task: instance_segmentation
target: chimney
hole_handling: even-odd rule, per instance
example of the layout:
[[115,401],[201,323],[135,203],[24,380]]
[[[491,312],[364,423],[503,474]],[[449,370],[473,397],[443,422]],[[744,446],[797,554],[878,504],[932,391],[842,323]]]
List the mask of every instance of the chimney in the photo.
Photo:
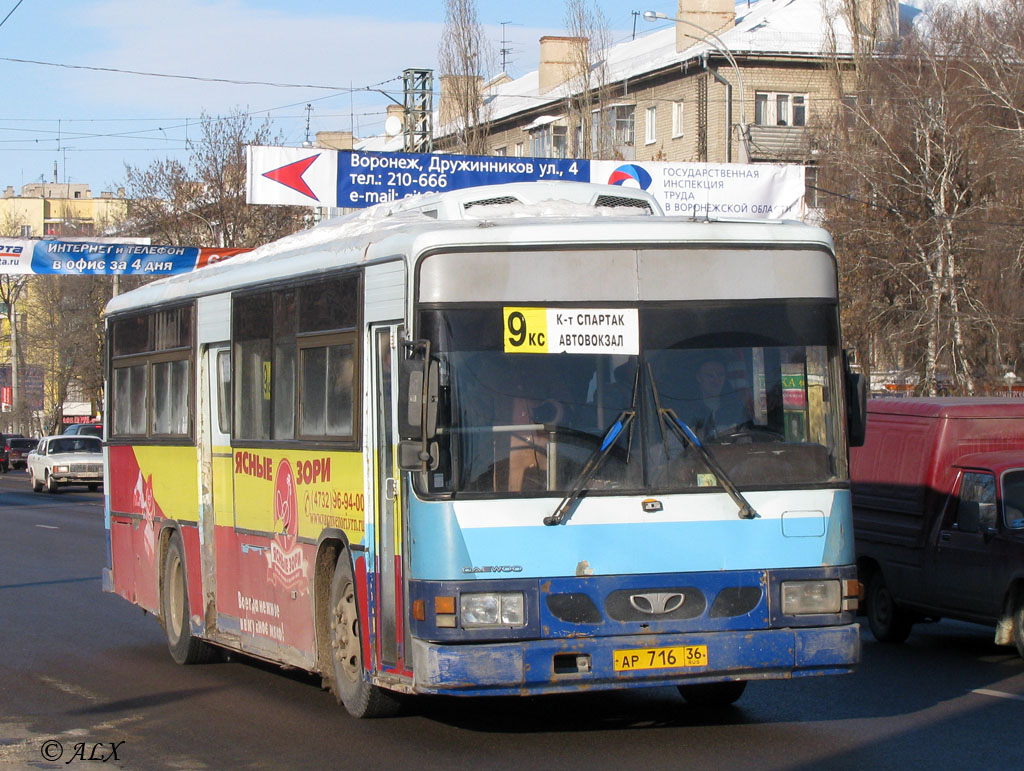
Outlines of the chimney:
[[874,44],[897,40],[899,36],[899,17],[898,0],[854,0],[854,12],[856,16],[856,33],[860,36],[869,40]]
[[353,150],[353,135],[351,131],[323,131],[316,133],[316,145],[323,149],[344,150]]
[[587,53],[588,39],[580,37],[568,37],[547,36],[540,38],[540,65],[538,73],[538,91],[542,96],[571,79],[587,61]]
[[7,186],[2,197],[7,198],[11,198],[15,196],[15,192],[13,186]]
[[440,88],[441,92],[438,110],[438,120],[441,127],[454,123],[463,117],[463,105],[471,98],[475,98],[477,110],[481,105],[483,86],[483,76],[443,75],[440,78]]
[[703,30],[719,35],[735,24],[735,0],[678,0],[678,7],[676,29],[676,51],[682,52],[708,36]]

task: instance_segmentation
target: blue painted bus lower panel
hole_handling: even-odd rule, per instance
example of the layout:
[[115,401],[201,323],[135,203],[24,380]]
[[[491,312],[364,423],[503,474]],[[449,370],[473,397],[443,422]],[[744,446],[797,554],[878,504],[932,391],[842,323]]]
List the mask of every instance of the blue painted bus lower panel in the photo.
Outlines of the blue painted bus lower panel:
[[[782,679],[806,675],[849,673],[860,658],[859,624],[833,627],[794,628],[658,636],[656,641],[649,635],[636,635],[487,644],[451,645],[432,644],[415,638],[412,643],[417,692],[453,695],[521,695],[751,679]],[[614,671],[613,651],[678,646],[707,645],[708,666]],[[585,662],[573,670],[573,661]]]

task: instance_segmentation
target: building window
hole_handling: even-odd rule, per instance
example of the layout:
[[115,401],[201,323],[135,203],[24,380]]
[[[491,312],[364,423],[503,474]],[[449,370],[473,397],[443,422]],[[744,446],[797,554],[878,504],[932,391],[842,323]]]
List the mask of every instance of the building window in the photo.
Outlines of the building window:
[[634,145],[634,123],[635,105],[614,105],[605,109],[604,114],[594,110],[593,118],[592,147],[595,157],[602,151],[601,144],[602,135],[607,136],[612,147],[630,146]]
[[563,158],[567,157],[567,127],[553,124],[547,124],[531,131],[531,157],[542,157]]
[[507,147],[499,147],[495,149],[493,155],[501,157],[507,156]]
[[524,157],[524,142],[520,142],[515,145],[515,157]]
[[762,126],[807,126],[807,95],[799,94],[768,92],[755,92],[755,124]]
[[656,122],[657,110],[656,106],[651,106],[646,108],[645,113],[645,144],[651,144],[656,142],[657,137]]
[[672,104],[672,134],[673,138],[683,137],[684,132],[684,101],[677,101]]
[[817,187],[818,179],[818,167],[808,164],[805,168],[805,206],[809,208],[819,208],[821,204]]

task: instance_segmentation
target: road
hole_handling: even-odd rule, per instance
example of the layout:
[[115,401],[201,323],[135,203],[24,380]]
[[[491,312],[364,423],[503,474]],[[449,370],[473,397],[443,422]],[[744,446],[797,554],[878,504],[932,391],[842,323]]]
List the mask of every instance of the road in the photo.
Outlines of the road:
[[904,646],[879,645],[864,631],[863,663],[854,675],[751,684],[738,705],[712,713],[689,706],[671,689],[519,699],[416,698],[397,719],[357,721],[348,716],[314,678],[236,656],[223,663],[181,668],[172,662],[159,623],[122,599],[102,592],[100,574],[106,559],[101,494],[67,490],[55,496],[31,493],[24,471],[0,477],[0,768],[95,767],[135,769],[422,768],[701,768],[730,769],[1001,768],[1024,767],[1024,748],[1014,732],[1024,716],[1024,663],[1013,648],[994,647],[989,629],[951,622],[919,626]]

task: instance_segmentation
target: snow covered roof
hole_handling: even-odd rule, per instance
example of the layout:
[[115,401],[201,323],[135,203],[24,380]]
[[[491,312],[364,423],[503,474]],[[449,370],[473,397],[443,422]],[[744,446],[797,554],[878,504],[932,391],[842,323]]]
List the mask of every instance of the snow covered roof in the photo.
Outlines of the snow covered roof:
[[[780,56],[817,57],[833,51],[841,56],[852,54],[852,36],[840,10],[838,0],[749,0],[737,0],[735,25],[717,33],[719,39],[736,58],[772,55]],[[665,19],[651,32],[613,46],[608,50],[606,80],[611,83],[618,83],[701,57],[706,52],[714,52],[716,47],[695,37],[693,45],[683,51],[676,51],[676,23]],[[539,94],[539,71],[535,70],[516,79],[495,78],[497,85],[485,91],[485,103],[490,123],[532,109],[539,109],[558,103],[568,95],[562,86],[543,95]],[[899,3],[899,21],[901,29],[907,29],[931,8],[944,3],[966,5],[987,0],[905,0]],[[381,136],[358,140],[356,149],[372,151],[402,151],[403,138]],[[435,112],[435,133],[443,135],[444,129],[436,124]],[[700,36],[699,30],[693,29],[694,36]]]

